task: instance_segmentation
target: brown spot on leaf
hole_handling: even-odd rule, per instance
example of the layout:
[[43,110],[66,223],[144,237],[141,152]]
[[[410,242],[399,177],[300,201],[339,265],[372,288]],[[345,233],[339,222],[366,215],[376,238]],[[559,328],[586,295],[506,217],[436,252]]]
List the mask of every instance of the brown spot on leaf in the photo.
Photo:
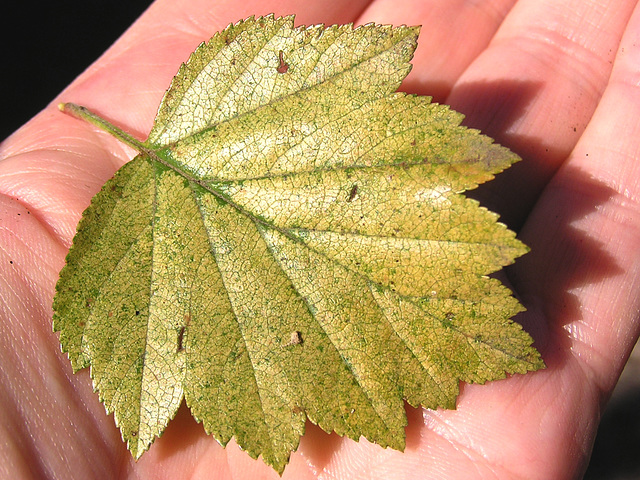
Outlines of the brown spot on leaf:
[[277,72],[281,74],[286,74],[289,68],[289,64],[284,61],[283,52],[281,49],[279,52],[279,65],[277,68]]
[[355,198],[357,194],[358,190],[358,185],[356,184],[354,184],[351,189],[351,190],[347,199],[347,202],[352,202]]
[[186,328],[186,326],[181,326],[178,332],[177,341],[177,352],[180,352],[184,350],[183,339],[184,339],[184,335]]

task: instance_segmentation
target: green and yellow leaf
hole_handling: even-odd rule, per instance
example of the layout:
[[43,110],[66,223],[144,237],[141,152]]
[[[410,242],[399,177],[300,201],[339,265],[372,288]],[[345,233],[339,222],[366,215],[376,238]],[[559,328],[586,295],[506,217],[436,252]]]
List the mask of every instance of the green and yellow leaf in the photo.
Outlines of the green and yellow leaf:
[[[385,447],[404,448],[405,401],[415,406],[454,408],[460,381],[479,383],[543,367],[527,333],[510,319],[523,308],[497,280],[487,277],[528,250],[493,214],[462,194],[518,161],[517,156],[478,132],[459,126],[463,116],[425,98],[395,92],[409,69],[418,34],[417,28],[376,26],[294,27],[293,18],[263,17],[233,24],[199,47],[179,70],[164,98],[148,140],[138,146],[140,154],[116,173],[86,209],[59,280],[54,305],[54,326],[75,370],[90,366],[95,389],[115,420],[134,457],[138,458],[162,432],[184,399],[198,421],[224,446],[233,436],[242,448],[282,472],[309,419],[324,430],[357,439],[362,436]],[[78,107],[66,106],[82,117],[91,115]]]

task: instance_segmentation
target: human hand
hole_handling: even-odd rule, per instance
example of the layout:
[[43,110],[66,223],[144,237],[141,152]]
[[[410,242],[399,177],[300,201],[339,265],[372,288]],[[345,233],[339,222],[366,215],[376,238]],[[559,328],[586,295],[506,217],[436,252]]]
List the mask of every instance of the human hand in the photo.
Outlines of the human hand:
[[87,370],[74,375],[51,327],[51,305],[55,283],[81,213],[97,190],[134,152],[88,125],[60,114],[55,107],[60,100],[84,104],[143,139],[150,129],[158,103],[179,65],[198,44],[228,24],[254,14],[297,14],[297,24],[366,22],[423,25],[413,69],[403,88],[414,93],[432,95],[467,115],[466,125],[482,129],[525,159],[474,194],[512,226],[533,250],[507,271],[509,281],[529,311],[517,317],[532,334],[548,366],[546,370],[478,386],[464,385],[456,411],[408,409],[407,448],[403,453],[326,434],[310,424],[282,478],[575,478],[585,469],[600,412],[639,333],[640,170],[637,165],[640,103],[640,9],[634,1],[540,2],[505,0],[454,2],[447,0],[262,1],[224,2],[159,0],[107,53],[42,112],[0,146],[0,226],[0,296],[5,335],[0,338],[0,438],[0,476],[19,478],[278,478],[274,471],[242,452],[232,443],[224,450],[182,409],[163,435],[136,464],[93,391]]

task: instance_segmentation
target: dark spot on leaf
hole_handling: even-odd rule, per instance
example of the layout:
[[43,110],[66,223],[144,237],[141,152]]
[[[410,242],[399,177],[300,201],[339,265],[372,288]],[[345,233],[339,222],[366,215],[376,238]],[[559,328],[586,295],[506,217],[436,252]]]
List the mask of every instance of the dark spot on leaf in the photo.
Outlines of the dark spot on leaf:
[[140,311],[138,310],[136,310],[135,313],[136,316],[140,315]]
[[347,199],[347,202],[352,202],[355,198],[357,194],[358,190],[358,185],[354,183],[350,191],[349,195]]
[[451,327],[453,326],[454,314],[451,312],[447,312],[444,317],[443,321],[442,322],[443,326],[447,327]]
[[177,352],[180,352],[184,350],[183,340],[185,331],[186,330],[186,326],[181,326],[178,332],[177,339]]
[[289,68],[289,64],[284,61],[283,52],[281,49],[279,52],[279,65],[277,68],[277,72],[281,74],[286,74]]
[[136,431],[132,431],[134,432],[131,432],[131,436],[135,437],[137,436],[137,432]]
[[86,301],[86,306],[87,308],[91,308],[93,303],[93,299],[91,298],[87,298]]
[[303,413],[305,411],[304,407],[303,407],[296,405],[292,408],[292,413],[295,414]]

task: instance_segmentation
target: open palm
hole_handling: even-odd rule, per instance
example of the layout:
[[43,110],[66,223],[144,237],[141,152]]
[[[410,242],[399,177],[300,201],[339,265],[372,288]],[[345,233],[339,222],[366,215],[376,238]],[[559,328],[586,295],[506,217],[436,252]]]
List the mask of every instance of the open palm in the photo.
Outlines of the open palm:
[[179,65],[198,44],[230,23],[254,14],[297,14],[297,23],[382,23],[423,25],[413,70],[402,89],[448,103],[467,115],[466,124],[482,130],[521,155],[525,160],[473,194],[502,217],[533,250],[508,271],[508,280],[529,311],[517,318],[534,337],[548,369],[480,386],[463,386],[456,411],[408,409],[407,450],[403,453],[329,435],[310,425],[282,478],[500,478],[579,478],[587,462],[601,410],[639,334],[640,286],[640,141],[640,7],[632,0],[570,1],[487,0],[480,2],[442,0],[262,1],[159,0],[113,47],[45,110],[0,146],[0,310],[4,329],[0,341],[0,476],[10,478],[278,478],[276,473],[232,444],[223,450],[183,409],[146,454],[135,464],[93,391],[87,370],[74,375],[51,327],[51,306],[55,283],[82,211],[104,182],[134,153],[110,137],[57,111],[59,100],[84,104],[144,140],[163,93]]

